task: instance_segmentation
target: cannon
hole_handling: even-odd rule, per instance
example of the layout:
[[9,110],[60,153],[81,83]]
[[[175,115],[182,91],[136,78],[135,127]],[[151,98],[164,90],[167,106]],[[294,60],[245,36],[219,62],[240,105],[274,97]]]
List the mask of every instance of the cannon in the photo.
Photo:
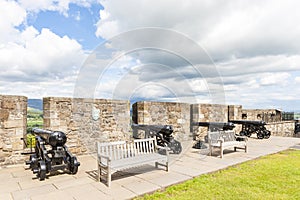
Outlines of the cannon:
[[192,126],[201,126],[208,127],[210,131],[219,131],[223,130],[224,131],[229,130],[233,130],[235,126],[234,123],[230,122],[194,122],[193,121]]
[[28,161],[26,161],[26,165],[29,165],[34,174],[36,174],[40,181],[46,179],[46,174],[52,171],[63,170],[68,170],[68,172],[72,174],[76,174],[80,165],[80,162],[78,162],[76,157],[71,154],[65,144],[68,140],[64,132],[58,131],[54,131],[46,130],[38,128],[33,128],[32,133],[35,137],[35,143],[34,152],[30,156]]
[[138,130],[143,130],[145,133],[145,138],[154,137],[156,137],[157,143],[160,146],[167,147],[171,150],[172,150],[174,154],[180,154],[182,150],[182,147],[180,142],[174,139],[173,134],[172,136],[173,131],[174,131],[172,126],[170,125],[150,125],[136,124],[132,124],[133,133],[133,137],[135,138],[139,138],[138,135]]
[[296,134],[300,132],[300,123],[299,122],[295,122],[295,132],[294,130],[295,134]]
[[262,121],[258,121],[240,120],[231,120],[230,122],[234,123],[235,124],[240,124],[242,125],[242,129],[239,134],[241,135],[239,136],[245,136],[250,137],[252,133],[256,133],[258,139],[267,139],[270,137],[271,133],[270,131],[266,129],[265,124],[266,126],[266,122]]

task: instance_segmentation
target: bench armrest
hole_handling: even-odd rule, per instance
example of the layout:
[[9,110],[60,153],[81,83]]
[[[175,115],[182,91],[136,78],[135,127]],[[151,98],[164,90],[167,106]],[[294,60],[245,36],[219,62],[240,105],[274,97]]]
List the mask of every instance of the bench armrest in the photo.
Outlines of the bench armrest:
[[108,156],[103,155],[99,154],[98,155],[98,163],[102,163],[102,159],[105,159],[107,164],[109,164],[111,162],[111,158]]
[[168,149],[169,151],[168,147],[161,146],[157,145],[157,149],[160,150],[160,149],[165,150],[166,154],[166,156],[169,156],[169,152]]
[[224,139],[218,139],[217,142],[224,143]]
[[239,141],[247,141],[248,139],[248,137],[246,136],[236,136],[236,140]]

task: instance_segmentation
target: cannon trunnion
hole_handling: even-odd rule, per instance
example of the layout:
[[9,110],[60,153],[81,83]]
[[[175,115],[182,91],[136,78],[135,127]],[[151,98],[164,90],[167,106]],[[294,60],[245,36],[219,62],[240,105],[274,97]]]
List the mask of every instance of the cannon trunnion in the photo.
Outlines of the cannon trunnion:
[[68,140],[64,132],[58,131],[53,131],[36,128],[33,128],[31,133],[35,135],[35,153],[31,154],[29,159],[26,163],[37,176],[40,180],[44,180],[46,178],[46,174],[52,171],[63,170],[68,170],[68,172],[72,174],[76,174],[80,165],[76,157],[71,154],[65,144]]

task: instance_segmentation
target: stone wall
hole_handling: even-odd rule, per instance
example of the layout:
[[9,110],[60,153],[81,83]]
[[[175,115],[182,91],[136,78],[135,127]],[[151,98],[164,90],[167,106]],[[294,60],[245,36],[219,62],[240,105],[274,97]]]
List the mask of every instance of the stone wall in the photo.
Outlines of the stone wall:
[[138,124],[155,125],[172,125],[174,130],[173,134],[176,139],[181,140],[187,140],[190,135],[190,104],[184,103],[162,102],[149,102],[144,101],[133,104],[133,116],[132,118],[134,123]]
[[0,165],[13,164],[23,162],[24,157],[20,155],[24,148],[22,139],[26,133],[27,115],[27,98],[23,96],[16,96],[0,95]]
[[[227,105],[213,104],[192,104],[191,107],[191,123],[196,122],[227,122],[228,120],[228,107]],[[204,140],[204,138],[207,134],[209,128],[205,127],[191,126],[191,131],[195,140]]]
[[44,128],[52,130],[59,130],[65,132],[68,138],[67,145],[72,153],[81,154],[92,152],[95,150],[95,140],[104,141],[127,140],[131,137],[132,133],[130,133],[130,103],[128,101],[97,99],[66,98],[54,97],[48,97],[43,99],[44,115]]
[[274,136],[294,137],[297,136],[294,134],[295,128],[295,121],[283,121],[281,122],[272,122],[267,124],[266,127],[270,132],[271,130],[271,135]]
[[281,111],[274,109],[242,109],[242,119],[245,120],[255,120],[253,121],[262,120],[266,122],[266,123],[273,122],[278,122],[282,121],[282,118]]
[[242,105],[229,105],[228,108],[228,118],[229,122],[231,120],[242,120]]

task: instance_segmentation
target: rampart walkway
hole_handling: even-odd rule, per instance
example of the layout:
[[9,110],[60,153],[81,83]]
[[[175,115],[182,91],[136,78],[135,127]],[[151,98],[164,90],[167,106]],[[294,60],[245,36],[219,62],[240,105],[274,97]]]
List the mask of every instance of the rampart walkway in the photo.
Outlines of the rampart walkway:
[[30,170],[26,170],[27,166],[22,165],[0,169],[0,200],[11,199],[16,200],[23,199],[42,200],[53,199],[76,200],[85,199],[129,199],[133,197],[158,190],[174,184],[182,182],[205,173],[212,172],[233,165],[257,158],[264,155],[271,154],[293,147],[300,147],[300,138],[292,138],[271,136],[269,140],[259,140],[252,138],[249,141],[249,150],[247,154],[242,151],[235,152],[231,151],[225,152],[223,160],[216,156],[211,157],[205,155],[207,150],[200,150],[189,147],[179,156],[173,156],[170,166],[170,172],[155,169],[151,164],[141,168],[132,169],[125,172],[115,174],[110,189],[106,185],[95,181],[97,175],[95,170],[96,168],[96,160],[91,156],[79,156],[78,159],[81,163],[79,171],[76,175],[62,174],[49,176],[45,181],[38,181]]

